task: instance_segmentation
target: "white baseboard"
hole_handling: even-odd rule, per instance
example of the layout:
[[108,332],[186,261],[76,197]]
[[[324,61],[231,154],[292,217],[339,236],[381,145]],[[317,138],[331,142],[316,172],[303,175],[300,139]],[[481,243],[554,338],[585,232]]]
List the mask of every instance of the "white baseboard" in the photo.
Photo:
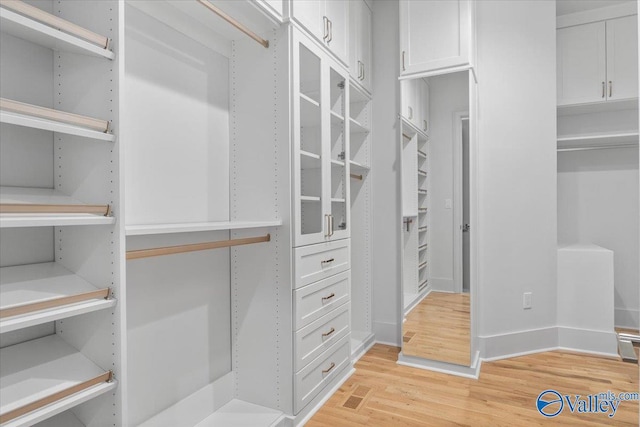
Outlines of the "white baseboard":
[[615,326],[618,327],[637,330],[640,328],[640,310],[620,308],[615,308]]
[[618,357],[617,348],[617,338],[614,331],[608,332],[564,327],[560,326],[558,329],[558,347],[562,349],[581,352],[610,357]]
[[431,277],[427,280],[433,291],[454,292],[455,290],[454,283],[453,279],[443,278],[431,278]]
[[360,343],[356,348],[352,348],[352,363],[355,364],[375,343],[375,335],[372,333],[365,338],[365,340]]
[[557,348],[558,344],[558,336],[556,327],[550,327],[540,329],[521,331],[503,334],[484,336],[479,336],[480,357],[486,361],[496,360],[520,356],[522,355],[546,351]]
[[616,336],[614,332],[598,331],[565,327],[549,327],[545,328],[496,335],[479,337],[481,357],[483,361],[493,361],[549,351],[560,350],[572,351],[608,357],[618,357]]
[[376,342],[389,345],[396,346],[401,346],[401,338],[400,331],[401,329],[397,323],[393,323],[381,322],[373,321],[373,328],[374,334],[376,338]]
[[409,355],[405,355],[401,352],[398,356],[397,364],[422,369],[469,378],[474,379],[478,379],[479,374],[482,361],[477,354],[473,358],[473,364],[470,366],[458,365],[449,363],[426,359]]

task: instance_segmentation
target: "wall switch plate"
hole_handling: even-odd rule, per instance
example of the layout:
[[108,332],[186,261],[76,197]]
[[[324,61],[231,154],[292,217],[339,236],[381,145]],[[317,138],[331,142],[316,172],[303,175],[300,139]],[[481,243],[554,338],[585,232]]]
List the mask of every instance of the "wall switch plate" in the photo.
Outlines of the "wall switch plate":
[[452,199],[445,199],[445,209],[452,209]]
[[523,309],[531,309],[532,307],[532,292],[525,292],[523,295]]

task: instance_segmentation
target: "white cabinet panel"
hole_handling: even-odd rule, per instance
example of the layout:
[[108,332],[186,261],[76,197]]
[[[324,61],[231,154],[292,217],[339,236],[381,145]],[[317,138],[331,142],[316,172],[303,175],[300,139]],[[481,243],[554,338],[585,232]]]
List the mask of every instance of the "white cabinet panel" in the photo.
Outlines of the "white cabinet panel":
[[418,79],[419,99],[419,106],[420,116],[419,127],[423,132],[428,133],[429,127],[429,87],[427,83],[422,79]]
[[372,43],[372,13],[368,6],[364,0],[349,1],[350,8],[349,13],[350,24],[349,33],[349,63],[351,76],[363,86],[367,90],[371,93]]
[[607,99],[614,100],[636,98],[638,97],[638,25],[636,16],[630,16],[611,20],[606,21],[607,66]]
[[294,288],[298,288],[341,272],[348,270],[350,267],[350,239],[343,239],[341,240],[300,247],[294,249]]
[[604,101],[606,96],[606,66],[605,22],[600,22],[559,29],[557,33],[557,85],[558,105],[563,105]]
[[401,74],[410,74],[467,65],[471,63],[472,8],[469,0],[436,0],[430,1],[400,0],[400,20]]
[[349,23],[348,2],[341,0],[327,0],[325,4],[325,14],[328,19],[329,31],[327,39],[327,45],[332,52],[347,65],[348,61],[348,27]]
[[298,289],[293,290],[294,322],[294,329],[297,330],[324,316],[336,308],[350,300],[350,289],[349,272],[347,271]]
[[318,0],[296,0],[291,2],[291,15],[313,35],[321,40],[326,36],[326,30],[325,21],[323,20],[324,12],[324,1]]

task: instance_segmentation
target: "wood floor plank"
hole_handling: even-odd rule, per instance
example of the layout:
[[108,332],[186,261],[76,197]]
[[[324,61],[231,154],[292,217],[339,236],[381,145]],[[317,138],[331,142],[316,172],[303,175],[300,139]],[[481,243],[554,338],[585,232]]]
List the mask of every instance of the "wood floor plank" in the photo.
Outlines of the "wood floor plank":
[[[483,363],[479,380],[475,380],[397,365],[398,348],[377,343],[356,363],[356,372],[325,404],[308,423],[308,427],[344,427],[371,426],[389,427],[458,426],[594,426],[608,425],[623,426],[639,426],[638,401],[622,401],[614,418],[601,414],[574,414],[565,409],[558,417],[547,419],[539,414],[535,406],[537,397],[543,390],[554,389],[563,394],[579,394],[583,396],[610,390],[614,392],[638,392],[638,366],[615,359],[560,351],[547,352],[498,361]],[[349,398],[356,395],[364,399],[354,410],[344,406]]]

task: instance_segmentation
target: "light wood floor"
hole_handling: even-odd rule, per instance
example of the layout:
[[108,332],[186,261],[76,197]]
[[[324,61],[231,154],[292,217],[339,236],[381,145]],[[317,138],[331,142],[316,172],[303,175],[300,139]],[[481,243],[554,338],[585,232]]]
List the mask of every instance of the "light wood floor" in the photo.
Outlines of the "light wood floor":
[[455,293],[431,292],[407,315],[403,327],[403,354],[468,366],[471,362],[470,337],[470,297],[468,293]]
[[399,348],[377,344],[356,364],[356,372],[309,421],[307,427],[378,426],[382,427],[411,426],[513,426],[546,425],[595,426],[599,425],[638,426],[638,402],[626,401],[621,403],[614,418],[599,414],[572,414],[566,409],[556,418],[545,419],[537,411],[535,405],[538,394],[547,389],[556,389],[561,393],[587,395],[610,390],[614,392],[638,392],[638,366],[617,360],[557,351],[483,363],[479,380],[469,379],[397,365],[396,361]]

